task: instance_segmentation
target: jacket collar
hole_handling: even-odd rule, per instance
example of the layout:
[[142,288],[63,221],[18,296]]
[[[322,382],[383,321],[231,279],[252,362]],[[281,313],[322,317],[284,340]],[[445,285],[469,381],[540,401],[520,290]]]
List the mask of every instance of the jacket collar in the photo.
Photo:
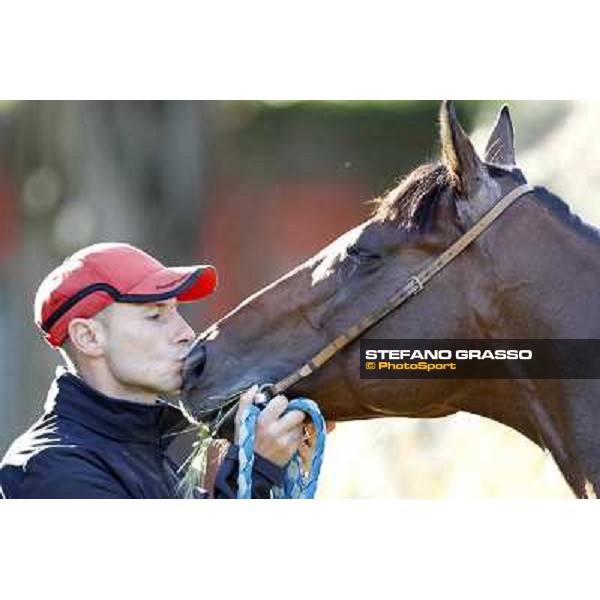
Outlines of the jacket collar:
[[93,388],[80,378],[59,366],[54,380],[50,388],[44,408],[46,414],[53,413],[75,422],[104,436],[118,441],[151,444],[168,445],[174,438],[176,433],[189,428],[190,424],[178,408],[162,400],[153,405],[141,404],[108,396]]

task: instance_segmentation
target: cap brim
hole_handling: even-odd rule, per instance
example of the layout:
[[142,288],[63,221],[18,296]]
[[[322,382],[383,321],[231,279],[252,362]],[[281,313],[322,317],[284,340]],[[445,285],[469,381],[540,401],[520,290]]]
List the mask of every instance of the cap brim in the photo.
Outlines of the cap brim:
[[137,302],[147,302],[163,300],[174,297],[181,302],[191,302],[207,297],[215,290],[217,283],[217,276],[216,269],[210,265],[199,265],[188,267],[173,267],[165,268],[151,275],[128,291],[121,301]]

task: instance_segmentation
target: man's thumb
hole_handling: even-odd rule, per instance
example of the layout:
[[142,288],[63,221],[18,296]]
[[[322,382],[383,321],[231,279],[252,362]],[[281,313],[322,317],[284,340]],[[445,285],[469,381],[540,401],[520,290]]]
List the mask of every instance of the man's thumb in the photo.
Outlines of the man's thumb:
[[239,407],[238,411],[239,413],[239,409],[244,408],[252,404],[255,397],[258,391],[259,387],[258,385],[254,385],[247,390],[241,395],[239,403]]

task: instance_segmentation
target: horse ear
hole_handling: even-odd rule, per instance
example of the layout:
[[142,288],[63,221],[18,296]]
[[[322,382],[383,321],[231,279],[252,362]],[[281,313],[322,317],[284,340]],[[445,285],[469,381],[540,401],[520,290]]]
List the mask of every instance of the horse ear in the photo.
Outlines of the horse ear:
[[479,158],[470,140],[457,119],[453,103],[445,100],[441,105],[440,116],[442,159],[449,172],[452,183],[462,195],[468,198],[474,196],[485,181],[487,176],[483,163]]
[[485,161],[489,163],[494,163],[507,166],[515,166],[516,162],[514,146],[514,131],[508,107],[507,105],[503,105],[499,112],[485,151]]

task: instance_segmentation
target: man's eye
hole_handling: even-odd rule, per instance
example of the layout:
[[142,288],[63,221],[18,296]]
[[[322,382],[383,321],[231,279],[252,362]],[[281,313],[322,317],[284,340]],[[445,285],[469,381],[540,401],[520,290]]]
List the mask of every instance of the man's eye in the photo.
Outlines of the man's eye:
[[160,313],[156,313],[154,314],[148,315],[147,319],[150,320],[156,321],[160,319],[161,315]]

